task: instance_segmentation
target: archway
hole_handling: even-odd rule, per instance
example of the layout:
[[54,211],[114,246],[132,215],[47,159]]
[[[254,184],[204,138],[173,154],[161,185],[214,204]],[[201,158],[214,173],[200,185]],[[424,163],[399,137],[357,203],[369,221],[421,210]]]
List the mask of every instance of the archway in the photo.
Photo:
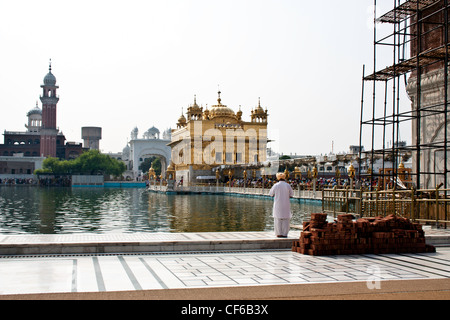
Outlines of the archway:
[[164,177],[168,165],[171,159],[171,150],[169,146],[167,146],[167,141],[158,139],[140,139],[136,140],[130,140],[130,160],[132,160],[132,168],[134,176],[137,177],[142,173],[139,167],[144,160],[145,159],[151,157],[156,157],[160,158],[162,171],[161,173]]

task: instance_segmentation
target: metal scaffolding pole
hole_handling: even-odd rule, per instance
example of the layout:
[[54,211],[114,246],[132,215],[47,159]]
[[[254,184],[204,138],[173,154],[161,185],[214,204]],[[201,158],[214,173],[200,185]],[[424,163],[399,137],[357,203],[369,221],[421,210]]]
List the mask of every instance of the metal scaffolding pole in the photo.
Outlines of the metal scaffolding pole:
[[[374,9],[373,74],[365,75],[363,71],[360,130],[360,164],[364,159],[371,162],[370,180],[377,176],[379,185],[387,180],[395,185],[399,177],[397,168],[404,157],[413,156],[414,165],[412,174],[414,179],[415,186],[419,188],[430,181],[430,173],[435,175],[434,181],[442,181],[445,187],[448,187],[448,131],[448,94],[449,38],[448,15],[449,7],[448,0],[409,0],[405,1],[393,0],[393,9],[378,18],[376,17],[377,1],[374,0]],[[431,70],[439,70],[443,67],[443,87],[441,91],[443,95],[443,101],[423,101],[423,82]],[[415,82],[415,88],[410,86],[408,90],[414,94],[412,107],[405,111],[404,106],[411,105],[409,101],[405,103],[401,101],[401,87],[400,77],[404,77],[406,86],[408,74]],[[378,46],[392,46],[392,64],[380,70],[377,69]],[[437,120],[428,117],[435,117],[443,120],[443,137],[434,137],[430,140],[426,123]],[[371,118],[365,119],[364,85],[365,81],[373,81],[372,94]],[[376,82],[385,81],[384,105],[383,116],[379,116],[377,112],[377,100],[379,95]],[[404,145],[400,140],[401,136],[401,123],[410,123],[413,140],[410,145]],[[378,38],[376,23],[392,24],[392,33]],[[431,169],[425,162],[429,163],[435,154],[435,160],[442,150],[443,166],[442,170]],[[371,151],[362,152],[365,131],[371,132]],[[382,126],[382,134],[381,149],[376,144],[376,126]],[[374,163],[381,160],[382,171],[374,172]],[[390,100],[386,99],[389,85],[392,89],[392,96]],[[405,52],[406,46],[410,46],[409,58]],[[359,172],[359,177],[369,176],[368,173]],[[436,38],[442,39],[440,43],[432,43]],[[386,141],[390,136],[391,141],[387,147]],[[372,130],[364,130],[365,126],[370,126]],[[387,165],[388,159],[391,164],[391,171]]]

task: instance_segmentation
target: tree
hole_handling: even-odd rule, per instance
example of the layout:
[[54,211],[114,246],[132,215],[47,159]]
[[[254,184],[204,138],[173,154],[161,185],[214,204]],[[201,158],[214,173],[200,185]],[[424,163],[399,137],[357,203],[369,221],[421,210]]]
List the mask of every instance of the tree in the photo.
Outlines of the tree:
[[148,173],[149,170],[152,165],[156,175],[160,175],[161,173],[161,163],[160,159],[154,156],[147,158],[140,164],[139,169],[144,173]]
[[90,150],[80,155],[78,158],[71,160],[61,160],[54,158],[48,158],[43,161],[43,169],[35,171],[35,174],[47,173],[56,174],[84,174],[89,175],[104,174],[116,176],[119,176],[127,169],[124,163],[110,157],[110,156],[102,154],[97,150]]
[[57,158],[50,157],[46,159],[45,159],[43,163],[43,168],[41,169],[35,170],[35,174],[41,174],[45,173],[54,174],[71,174],[72,172],[72,166],[70,162],[71,161],[57,159]]

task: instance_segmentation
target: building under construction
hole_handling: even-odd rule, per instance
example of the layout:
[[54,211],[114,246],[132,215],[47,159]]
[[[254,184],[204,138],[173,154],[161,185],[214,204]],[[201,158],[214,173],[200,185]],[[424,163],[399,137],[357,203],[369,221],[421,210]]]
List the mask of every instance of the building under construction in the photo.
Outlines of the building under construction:
[[[369,166],[367,172],[359,172],[360,178],[369,179],[383,189],[388,185],[396,185],[400,178],[404,179],[405,172],[401,173],[402,162],[412,157],[412,170],[408,173],[412,187],[419,189],[431,189],[442,185],[444,190],[450,187],[448,172],[450,165],[448,151],[448,109],[449,19],[449,9],[448,0],[415,0],[405,1],[393,0],[393,8],[389,11],[377,16],[377,1],[374,0],[374,30],[373,71],[363,70],[360,133],[360,147],[370,139],[372,144],[370,148],[366,145],[367,152],[360,154],[360,161]],[[373,166],[376,161],[383,161],[383,168],[374,173]],[[411,143],[401,143],[402,135],[412,134]]]

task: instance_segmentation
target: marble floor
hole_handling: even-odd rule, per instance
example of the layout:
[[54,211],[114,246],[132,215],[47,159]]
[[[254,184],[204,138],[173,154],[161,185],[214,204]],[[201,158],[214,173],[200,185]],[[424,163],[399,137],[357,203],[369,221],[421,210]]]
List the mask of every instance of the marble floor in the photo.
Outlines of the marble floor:
[[436,253],[332,256],[308,256],[285,250],[226,251],[220,252],[189,252],[109,254],[50,255],[28,256],[0,256],[0,294],[52,293],[67,292],[89,292],[156,289],[247,286],[335,282],[366,281],[369,288],[385,280],[426,279],[450,278],[450,247],[438,247]]

